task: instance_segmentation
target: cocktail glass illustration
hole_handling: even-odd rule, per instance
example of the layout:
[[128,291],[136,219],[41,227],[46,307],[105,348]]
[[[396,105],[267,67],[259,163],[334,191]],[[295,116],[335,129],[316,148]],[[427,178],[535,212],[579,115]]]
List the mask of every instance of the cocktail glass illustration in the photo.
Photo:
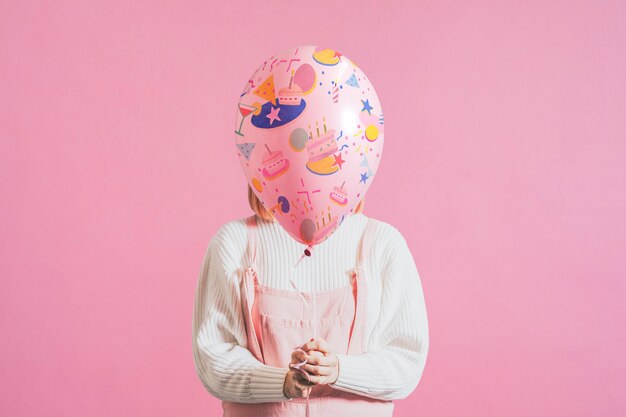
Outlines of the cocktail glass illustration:
[[243,116],[238,130],[234,132],[241,136],[245,136],[241,131],[242,125],[246,117],[250,115],[253,112],[258,111],[257,107],[249,105],[243,103],[239,103],[238,105],[240,113]]

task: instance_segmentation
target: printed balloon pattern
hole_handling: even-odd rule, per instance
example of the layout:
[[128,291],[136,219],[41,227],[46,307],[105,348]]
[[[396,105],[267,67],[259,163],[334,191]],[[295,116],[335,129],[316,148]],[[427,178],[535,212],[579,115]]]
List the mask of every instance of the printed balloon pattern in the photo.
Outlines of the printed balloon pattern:
[[366,194],[375,176],[382,154],[384,139],[383,115],[380,102],[371,83],[357,65],[336,50],[309,45],[284,51],[264,61],[246,83],[238,103],[235,134],[237,152],[245,175],[251,187],[265,207],[291,236],[301,243],[312,246],[327,240]]

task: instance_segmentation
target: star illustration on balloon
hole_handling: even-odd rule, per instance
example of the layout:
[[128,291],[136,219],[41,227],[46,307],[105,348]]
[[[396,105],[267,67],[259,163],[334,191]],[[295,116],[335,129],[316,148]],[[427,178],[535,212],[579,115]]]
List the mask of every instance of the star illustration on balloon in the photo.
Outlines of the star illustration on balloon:
[[370,109],[371,111],[373,108],[369,103],[369,99],[365,100],[365,101],[361,99],[362,103],[363,103],[363,107],[361,111],[366,111],[371,115]]
[[358,182],[363,182],[365,185],[367,178],[368,180],[367,172],[362,173],[364,174],[360,174],[361,176],[361,180]]
[[278,114],[280,110],[280,107],[272,107],[269,114],[266,116],[270,121],[270,126],[276,119],[280,121],[281,121],[280,116],[279,118]]
[[346,161],[342,159],[341,154],[340,152],[339,155],[333,155],[335,159],[333,166],[336,165],[338,165],[341,170],[342,167],[342,163],[343,163]]

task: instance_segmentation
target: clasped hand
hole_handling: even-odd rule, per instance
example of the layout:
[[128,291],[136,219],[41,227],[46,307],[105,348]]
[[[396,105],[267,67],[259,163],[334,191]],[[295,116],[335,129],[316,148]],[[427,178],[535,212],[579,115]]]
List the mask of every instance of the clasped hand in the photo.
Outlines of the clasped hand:
[[[333,350],[326,340],[322,338],[314,338],[299,346],[295,347],[291,355],[291,362],[289,366],[289,371],[285,380],[284,389],[286,396],[290,398],[299,397],[307,397],[310,392],[312,386],[318,385],[331,384],[337,381],[339,373],[339,364],[337,356],[332,352]],[[301,364],[299,369],[291,366]]]

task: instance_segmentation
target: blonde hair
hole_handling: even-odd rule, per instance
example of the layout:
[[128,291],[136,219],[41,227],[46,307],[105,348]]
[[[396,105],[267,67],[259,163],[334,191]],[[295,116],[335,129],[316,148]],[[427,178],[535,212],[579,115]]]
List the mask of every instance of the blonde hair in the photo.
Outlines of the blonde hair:
[[[248,183],[248,201],[251,208],[256,214],[259,217],[265,220],[270,221],[276,221],[276,220],[270,211],[268,211],[258,198]],[[364,208],[365,200],[364,196],[357,205],[352,213],[354,214],[362,212]]]

